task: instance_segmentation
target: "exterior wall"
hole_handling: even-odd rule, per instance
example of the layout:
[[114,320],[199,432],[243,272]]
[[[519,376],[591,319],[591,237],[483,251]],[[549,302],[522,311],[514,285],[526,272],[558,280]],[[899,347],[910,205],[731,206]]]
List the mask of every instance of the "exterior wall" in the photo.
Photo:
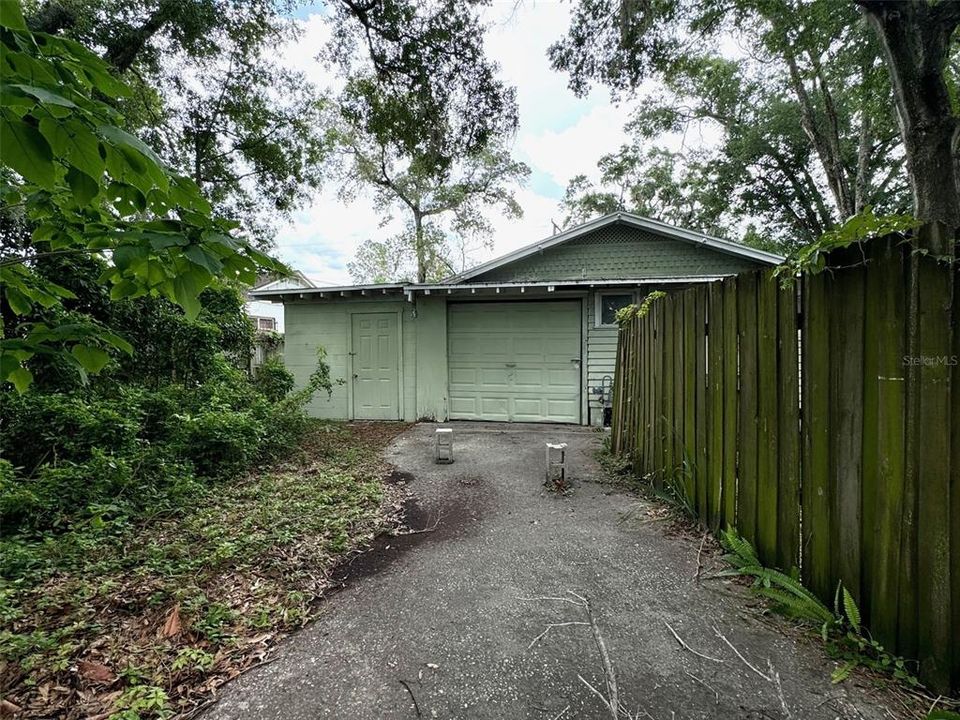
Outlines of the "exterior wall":
[[277,332],[283,333],[285,328],[284,321],[284,305],[282,304],[259,300],[246,301],[246,312],[248,316],[255,317],[271,317],[276,320]]
[[625,225],[610,225],[577,239],[559,245],[472,278],[471,282],[508,282],[594,279],[599,280],[703,276],[734,274],[762,266],[754,261],[688,242],[665,237]]
[[588,399],[588,418],[584,418],[584,423],[596,426],[602,425],[603,417],[603,404],[600,396],[594,393],[594,388],[602,388],[604,376],[609,376],[611,380],[611,388],[615,369],[618,334],[618,327],[597,327],[596,318],[596,304],[597,292],[591,292],[585,302],[586,308],[586,391]]
[[[352,415],[352,362],[351,353],[352,314],[367,312],[397,312],[400,316],[399,329],[402,361],[399,369],[402,419],[414,422],[417,418],[417,392],[416,375],[418,350],[416,320],[413,316],[413,305],[403,300],[366,300],[357,298],[343,301],[293,302],[286,304],[286,326],[284,356],[285,363],[294,375],[299,387],[303,387],[316,366],[316,347],[321,344],[326,350],[333,380],[342,379],[346,382],[335,387],[331,398],[322,392],[316,394],[308,407],[308,412],[315,417],[331,419],[350,419]],[[436,352],[434,347],[422,349],[428,354]]]
[[438,295],[418,297],[416,302],[417,316],[414,322],[418,352],[416,361],[417,419],[426,419],[444,421],[448,418],[447,309],[446,297]]

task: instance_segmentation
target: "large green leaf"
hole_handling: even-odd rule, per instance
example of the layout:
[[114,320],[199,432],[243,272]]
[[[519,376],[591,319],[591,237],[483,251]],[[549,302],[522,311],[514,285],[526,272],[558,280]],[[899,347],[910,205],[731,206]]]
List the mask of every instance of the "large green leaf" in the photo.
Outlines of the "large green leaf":
[[85,206],[99,193],[100,187],[98,183],[90,176],[74,167],[71,167],[66,174],[66,180],[72,191],[74,198],[78,205]]
[[42,118],[39,125],[41,132],[48,141],[54,152],[65,157],[71,165],[98,182],[101,177],[106,164],[101,154],[99,138],[88,128],[80,122],[74,121],[59,122],[49,118]]
[[77,108],[76,104],[72,101],[56,93],[41,87],[24,84],[13,84],[11,87],[17,88],[39,100],[44,104],[61,106],[65,108]]
[[27,368],[19,367],[7,375],[6,380],[12,383],[16,389],[18,393],[23,394],[33,382],[33,375]]
[[86,371],[93,374],[98,373],[109,361],[110,357],[108,353],[99,348],[87,345],[78,344],[71,347],[71,353]]
[[2,164],[12,169],[28,180],[49,189],[53,189],[55,180],[53,155],[49,143],[38,130],[19,119],[11,116],[10,112],[4,108],[0,112],[0,160]]
[[19,0],[0,0],[0,26],[16,30],[28,30],[22,14]]

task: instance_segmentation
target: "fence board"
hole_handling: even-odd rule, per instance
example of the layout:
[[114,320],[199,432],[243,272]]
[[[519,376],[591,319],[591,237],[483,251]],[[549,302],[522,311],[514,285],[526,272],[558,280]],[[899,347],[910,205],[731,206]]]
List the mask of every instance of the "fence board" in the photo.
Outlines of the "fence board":
[[723,333],[725,340],[723,351],[723,518],[725,525],[736,527],[738,420],[738,337],[737,314],[737,278],[729,278],[723,281]]
[[724,341],[723,324],[723,289],[721,283],[713,283],[708,286],[708,377],[709,381],[707,398],[708,416],[708,442],[707,455],[709,462],[707,469],[709,490],[708,504],[709,508],[708,525],[715,534],[722,526],[723,516],[722,494],[724,465],[723,454],[723,348]]
[[953,674],[952,685],[953,689],[960,689],[960,323],[957,318],[960,314],[960,277],[954,273],[954,291],[952,313],[953,345],[952,357],[951,396],[952,413],[951,420],[952,437],[951,442],[951,515],[952,523],[950,529],[951,536],[952,632],[951,638]]
[[664,426],[663,397],[665,393],[664,382],[664,349],[663,317],[664,309],[662,299],[654,302],[651,311],[654,335],[654,385],[653,389],[654,435],[653,461],[656,486],[662,487],[664,460],[663,446]]
[[[949,663],[951,626],[950,541],[949,493],[950,487],[951,434],[948,419],[951,413],[950,367],[948,363],[952,350],[951,306],[953,298],[953,273],[945,272],[938,260],[926,255],[918,255],[918,279],[922,290],[919,295],[920,372],[918,394],[918,428],[921,432],[923,451],[918,454],[917,479],[917,517],[923,519],[917,524],[918,627],[918,657],[923,678],[935,687],[946,687],[951,680]],[[936,228],[924,228],[921,233],[936,233]],[[923,244],[932,248],[934,242]]]
[[831,467],[834,505],[831,521],[834,566],[834,577],[840,579],[859,604],[861,597],[861,488],[862,466],[863,380],[863,319],[865,276],[862,266],[835,271],[828,282],[832,303],[830,318],[830,340],[832,353],[830,394],[832,457]]
[[675,468],[670,482],[674,482],[683,477],[684,461],[685,415],[684,358],[683,309],[683,296],[679,293],[671,293],[674,300],[674,311],[672,331],[672,338],[674,349],[674,365],[673,369],[674,381],[674,435],[673,440]]
[[831,497],[829,450],[830,446],[829,405],[829,325],[828,321],[829,301],[826,290],[826,276],[822,274],[805,278],[803,283],[804,299],[802,363],[804,378],[801,418],[802,442],[802,576],[807,586],[822,599],[829,602],[834,592],[831,571],[831,539],[830,535]]
[[800,433],[799,420],[799,364],[797,310],[797,287],[792,283],[778,291],[778,395],[779,399],[778,428],[778,509],[777,566],[787,570],[800,566]]
[[777,563],[778,477],[778,401],[777,362],[778,354],[777,331],[777,316],[778,296],[776,280],[771,270],[758,274],[757,316],[758,336],[757,357],[758,421],[757,496],[757,537],[756,542],[759,559],[768,565]]
[[663,397],[664,457],[663,461],[664,471],[662,481],[666,482],[672,474],[675,465],[674,414],[676,406],[676,396],[674,388],[674,340],[673,336],[674,294],[669,294],[661,300],[664,308],[662,332],[663,336],[663,351],[664,357],[663,380],[664,388]]
[[738,321],[740,352],[739,356],[740,372],[738,474],[738,502],[737,513],[739,529],[744,538],[755,544],[757,539],[756,527],[757,519],[758,452],[757,421],[758,404],[757,369],[758,362],[757,349],[758,340],[757,327],[757,274],[752,272],[740,276],[738,282]]
[[693,506],[696,498],[695,490],[696,437],[695,416],[696,368],[695,294],[689,289],[683,292],[684,308],[683,307],[684,375],[683,383],[686,395],[684,401],[684,462],[683,485],[687,501]]
[[904,460],[904,424],[905,392],[903,358],[904,352],[904,326],[902,313],[896,311],[904,305],[906,297],[903,274],[900,270],[901,252],[892,240],[874,244],[868,255],[866,293],[870,301],[866,306],[865,321],[864,415],[863,524],[865,611],[871,618],[872,632],[888,648],[896,645]]
[[[917,534],[916,529],[917,477],[917,455],[922,446],[917,430],[917,418],[918,402],[916,390],[919,378],[917,366],[905,361],[904,455],[903,494],[901,517],[901,537],[897,632],[897,649],[907,656],[916,658],[918,637],[917,580]],[[905,313],[905,347],[904,358],[919,355],[919,328],[917,323],[919,300],[918,266],[916,255],[908,254],[906,260],[907,271]]]
[[694,287],[695,301],[696,345],[696,391],[695,398],[696,448],[695,480],[696,488],[696,506],[698,517],[705,520],[709,516],[708,494],[707,441],[707,424],[706,409],[707,405],[706,331],[706,290],[704,286]]

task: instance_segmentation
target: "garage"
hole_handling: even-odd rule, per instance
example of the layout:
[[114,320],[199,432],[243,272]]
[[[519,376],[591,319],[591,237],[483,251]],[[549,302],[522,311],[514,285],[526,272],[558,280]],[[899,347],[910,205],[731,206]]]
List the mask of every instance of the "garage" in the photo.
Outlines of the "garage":
[[475,302],[449,303],[448,310],[449,415],[451,419],[532,422],[580,423],[581,416],[581,301],[520,302]]

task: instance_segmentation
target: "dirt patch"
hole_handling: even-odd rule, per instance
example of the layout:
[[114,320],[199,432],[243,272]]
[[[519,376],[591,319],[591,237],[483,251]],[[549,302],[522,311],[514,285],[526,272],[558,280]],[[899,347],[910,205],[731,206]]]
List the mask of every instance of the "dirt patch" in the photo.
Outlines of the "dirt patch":
[[[423,544],[464,536],[471,532],[471,527],[481,519],[486,502],[479,492],[465,492],[454,500],[447,500],[437,508],[425,507],[413,496],[408,497],[403,503],[400,513],[398,526],[391,532],[381,534],[373,539],[365,548],[337,567],[333,572],[332,579],[338,590],[353,582],[386,569],[407,552]],[[383,480],[386,484],[395,485],[415,484],[417,478],[412,474],[394,468]],[[473,490],[480,489],[481,479],[473,476],[466,476],[457,479],[459,484]]]
[[390,485],[401,485],[410,483],[416,478],[410,473],[401,471],[396,468],[392,468],[388,474],[383,479],[383,483]]

